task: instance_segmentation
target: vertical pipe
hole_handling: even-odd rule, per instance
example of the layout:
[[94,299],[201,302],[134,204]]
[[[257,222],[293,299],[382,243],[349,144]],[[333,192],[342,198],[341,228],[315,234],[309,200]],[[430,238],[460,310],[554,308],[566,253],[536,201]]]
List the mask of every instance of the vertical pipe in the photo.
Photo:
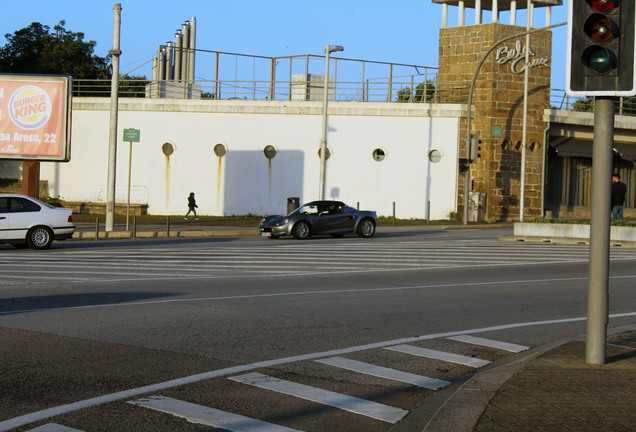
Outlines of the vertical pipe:
[[478,25],[482,23],[482,9],[481,0],[476,0],[475,5],[475,24]]
[[179,81],[182,79],[182,67],[183,49],[182,45],[183,39],[181,32],[181,30],[178,30],[175,36],[175,41],[174,46],[175,44],[174,59],[174,80]]
[[[520,186],[519,220],[523,223],[525,212],[525,198],[526,176],[527,128],[528,102],[529,78],[529,67],[524,67],[524,88],[523,111],[523,120],[522,143],[521,153]],[[527,0],[527,20],[526,31],[529,31],[532,24],[532,0]],[[529,46],[530,42],[530,36],[528,32],[526,35],[525,54],[525,64],[528,65],[530,52]]]
[[391,62],[390,67],[390,73],[388,87],[388,91],[387,102],[391,102],[392,98],[392,89],[393,69],[393,65]]
[[499,16],[498,1],[496,0],[492,0],[492,22],[495,23],[499,22]]
[[100,232],[99,223],[99,217],[96,217],[95,226],[95,238],[98,239],[99,239],[99,230]]
[[292,100],[293,84],[293,56],[290,56],[289,59],[289,95],[288,100]]
[[586,362],[594,364],[604,364],[606,360],[606,347],[608,316],[608,296],[610,223],[612,159],[614,154],[612,149],[614,130],[614,97],[599,97],[595,99],[594,122],[593,155],[593,172],[591,212],[588,302],[586,352]]
[[181,28],[182,36],[182,48],[181,71],[181,78],[187,86],[188,74],[189,57],[190,41],[190,30],[189,25],[185,24]]
[[460,0],[458,4],[458,26],[464,26],[465,24],[465,2],[462,0]]
[[157,57],[153,58],[152,65],[152,81],[157,81],[158,79],[158,60],[159,54]]
[[446,28],[447,27],[448,15],[448,5],[447,3],[443,3],[442,18],[442,28]]
[[430,225],[431,219],[430,211],[431,205],[431,203],[429,199],[427,202],[427,225]]
[[195,78],[195,60],[196,38],[196,19],[197,18],[193,17],[190,19],[189,28],[190,33],[189,42],[188,70],[188,79],[190,84],[193,85]]
[[510,7],[510,25],[516,25],[517,1],[516,3],[516,0],[511,0]]
[[219,99],[219,86],[218,82],[219,70],[219,52],[216,52],[215,71],[215,76],[214,91],[215,99]]
[[119,56],[121,55],[120,44],[121,10],[121,3],[115,3],[114,10],[114,20],[113,47],[109,52],[112,56],[111,98],[110,105],[110,120],[108,172],[107,185],[106,222],[105,230],[109,232],[114,230],[115,197],[116,177],[117,132],[118,106],[119,65]]
[[129,231],[129,221],[130,205],[130,201],[131,179],[131,175],[132,147],[132,142],[129,142],[129,153],[128,176],[128,184],[127,195],[126,218],[126,231]]
[[546,25],[546,27],[551,25],[551,6],[546,6],[545,27]]
[[396,204],[394,201],[392,204],[392,224],[395,228],[396,222]]
[[174,70],[173,61],[174,47],[172,42],[167,42],[166,55],[166,79],[169,80],[173,80],[174,78]]
[[166,79],[166,55],[165,48],[163,47],[162,46],[159,55],[159,80],[161,81],[165,81]]
[[328,98],[329,65],[329,61],[331,49],[330,45],[327,45],[325,51],[325,72],[324,76],[323,99],[322,133],[320,159],[320,170],[319,193],[319,199],[324,201],[326,182],[326,164],[327,142],[327,120]]
[[270,81],[270,100],[274,101],[275,97],[275,90],[276,68],[276,60],[273,56],[271,60]]
[[363,59],[362,64],[362,102],[365,102],[368,95],[365,94],[365,62]]
[[166,221],[166,237],[170,237],[170,217],[168,214]]

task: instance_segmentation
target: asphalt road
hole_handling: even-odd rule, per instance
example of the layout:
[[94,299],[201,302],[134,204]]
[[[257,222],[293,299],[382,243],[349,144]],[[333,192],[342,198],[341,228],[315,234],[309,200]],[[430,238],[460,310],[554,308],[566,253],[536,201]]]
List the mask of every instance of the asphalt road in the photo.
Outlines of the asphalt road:
[[[212,430],[182,413],[165,414],[165,410],[193,409],[192,404],[299,430],[352,431],[400,430],[405,415],[440,390],[350,370],[363,364],[395,370],[452,383],[479,367],[405,353],[412,348],[433,350],[494,362],[511,355],[508,350],[458,341],[455,337],[468,335],[530,347],[584,332],[587,303],[588,247],[576,245],[501,243],[497,239],[505,230],[423,231],[379,234],[370,240],[319,238],[304,241],[233,237],[56,243],[49,251],[39,252],[0,246],[0,270],[3,274],[0,292],[0,430],[27,431],[53,423],[83,431]],[[636,250],[612,248],[610,288],[610,326],[636,322],[636,300],[634,293]],[[292,395],[289,383],[373,401],[383,414],[368,415]],[[262,384],[286,386],[286,394],[264,388]]]

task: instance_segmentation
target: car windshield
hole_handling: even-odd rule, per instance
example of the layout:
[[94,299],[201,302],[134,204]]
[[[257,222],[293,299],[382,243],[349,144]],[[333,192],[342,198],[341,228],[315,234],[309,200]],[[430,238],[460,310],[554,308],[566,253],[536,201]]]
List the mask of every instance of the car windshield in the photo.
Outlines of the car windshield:
[[305,204],[290,214],[307,214],[309,215],[314,214],[318,214],[319,210],[317,205],[313,204]]

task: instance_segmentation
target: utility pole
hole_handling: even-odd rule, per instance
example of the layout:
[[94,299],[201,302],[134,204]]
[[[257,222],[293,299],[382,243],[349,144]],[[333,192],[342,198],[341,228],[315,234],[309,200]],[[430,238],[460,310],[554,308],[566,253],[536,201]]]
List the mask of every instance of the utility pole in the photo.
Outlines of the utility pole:
[[112,57],[111,100],[108,163],[107,194],[106,213],[106,222],[105,231],[110,232],[114,230],[115,197],[116,181],[117,132],[118,100],[119,70],[119,56],[121,55],[120,44],[121,3],[115,3],[114,10],[114,19],[113,48],[108,52]]

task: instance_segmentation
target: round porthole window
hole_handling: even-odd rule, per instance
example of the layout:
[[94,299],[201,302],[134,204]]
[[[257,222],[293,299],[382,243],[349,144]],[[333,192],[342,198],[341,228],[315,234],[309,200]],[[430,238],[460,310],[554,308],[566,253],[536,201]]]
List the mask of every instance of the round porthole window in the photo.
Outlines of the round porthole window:
[[263,151],[266,158],[271,159],[272,159],[275,157],[277,153],[277,149],[272,145],[266,145]]
[[173,154],[175,150],[175,148],[174,144],[167,142],[162,145],[162,151],[164,155],[169,156]]
[[434,149],[429,152],[429,159],[432,163],[436,163],[440,162],[443,156],[440,150]]
[[[327,146],[326,152],[325,159],[329,159],[331,155],[331,151]],[[321,157],[321,150],[323,149],[319,149],[317,153],[319,158]]]
[[222,157],[226,155],[227,151],[227,147],[223,144],[219,144],[221,143],[214,145],[214,152],[218,157]]
[[384,160],[386,156],[386,153],[384,149],[378,148],[373,151],[372,156],[375,161],[380,162]]

